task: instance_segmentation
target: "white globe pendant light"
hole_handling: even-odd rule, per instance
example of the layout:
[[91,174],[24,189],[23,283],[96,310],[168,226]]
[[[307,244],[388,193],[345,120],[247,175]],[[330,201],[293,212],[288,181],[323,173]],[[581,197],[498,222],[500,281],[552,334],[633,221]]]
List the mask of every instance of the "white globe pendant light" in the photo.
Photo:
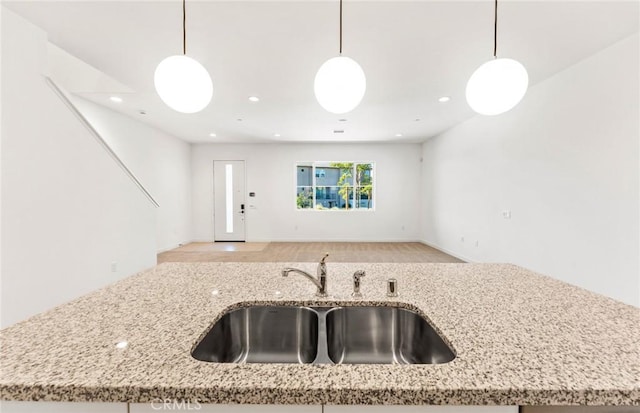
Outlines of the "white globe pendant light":
[[466,87],[466,99],[471,108],[478,113],[485,115],[497,115],[508,111],[517,105],[525,95],[528,85],[528,75],[524,66],[514,59],[501,58],[484,63],[471,76]]
[[213,89],[211,78],[204,66],[194,59],[186,56],[186,19],[185,0],[183,0],[183,55],[176,55],[168,57],[161,61],[156,68],[154,75],[154,83],[157,93],[165,104],[176,111],[183,113],[197,113],[206,108],[212,99]]
[[319,104],[327,111],[336,114],[343,114],[351,111],[357,107],[363,99],[366,89],[366,77],[362,68],[356,61],[348,57],[342,55],[342,0],[340,0],[340,56],[331,58],[322,64],[315,77],[314,84],[314,93]]
[[364,72],[358,63],[349,57],[341,56],[329,59],[321,66],[316,75],[314,83],[314,90],[316,98],[320,105],[326,110],[335,114],[343,114],[349,112],[358,106],[364,96],[366,89],[366,78]]
[[206,69],[197,61],[185,55],[176,55],[165,58],[157,67],[154,76],[154,82],[156,90],[163,102],[176,111],[184,113],[195,113],[201,111],[208,105],[212,98],[213,92],[213,87],[211,79]]
[[489,116],[501,114],[510,110],[522,100],[528,88],[528,73],[522,64],[515,60],[506,58],[497,58],[497,0],[495,0],[494,43],[494,60],[485,63],[475,70],[467,82],[466,91],[466,98],[469,105],[474,111],[480,114]]

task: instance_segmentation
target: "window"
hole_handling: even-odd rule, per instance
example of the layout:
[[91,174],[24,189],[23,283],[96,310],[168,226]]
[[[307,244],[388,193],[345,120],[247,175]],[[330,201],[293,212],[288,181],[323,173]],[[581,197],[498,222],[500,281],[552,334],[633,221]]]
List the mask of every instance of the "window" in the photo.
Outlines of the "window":
[[301,162],[296,165],[297,176],[296,181],[296,209],[337,210],[372,210],[374,206],[374,189],[373,185],[374,169],[374,163],[370,162]]

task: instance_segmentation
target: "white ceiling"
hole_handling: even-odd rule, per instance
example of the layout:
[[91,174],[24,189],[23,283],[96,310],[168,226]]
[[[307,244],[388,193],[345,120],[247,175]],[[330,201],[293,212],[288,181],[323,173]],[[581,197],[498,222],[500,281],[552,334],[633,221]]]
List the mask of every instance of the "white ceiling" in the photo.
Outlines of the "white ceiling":
[[[314,101],[313,79],[322,62],[338,54],[338,1],[213,1],[187,0],[187,54],[203,63],[214,81],[214,101],[200,114],[179,114],[165,107],[153,90],[154,67],[166,56],[181,53],[182,1],[48,1],[3,2],[6,6],[48,32],[50,41],[132,89],[134,93],[119,94],[125,101],[118,105],[107,100],[111,94],[89,90],[71,90],[82,96],[136,118],[190,142],[349,141],[422,141],[474,115],[464,100],[465,83],[475,68],[493,56],[493,1],[344,1],[344,33],[343,54],[358,61],[367,75],[367,92],[360,106],[344,116],[327,113]],[[516,58],[529,70],[530,84],[534,84],[639,30],[638,1],[499,1],[498,56]],[[451,96],[450,103],[438,103],[439,96]],[[252,94],[261,98],[257,104],[247,101]],[[334,129],[344,129],[344,134],[333,134]]]

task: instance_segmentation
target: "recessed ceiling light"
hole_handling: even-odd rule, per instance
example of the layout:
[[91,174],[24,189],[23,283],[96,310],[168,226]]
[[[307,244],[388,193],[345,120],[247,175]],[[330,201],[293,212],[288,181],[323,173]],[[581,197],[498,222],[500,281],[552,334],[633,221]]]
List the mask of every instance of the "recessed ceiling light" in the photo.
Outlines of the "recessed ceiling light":
[[139,110],[139,114],[142,115],[146,115],[146,111],[144,110]]
[[416,118],[416,119],[413,120],[417,122],[421,120],[420,118]]
[[117,96],[111,96],[109,99],[113,102],[118,103],[122,103],[123,101],[123,99]]
[[242,122],[244,120],[241,118],[235,119],[239,122]]
[[446,103],[446,102],[450,101],[450,97],[446,96],[443,96],[439,98],[438,101],[442,103]]
[[274,137],[279,137],[282,136],[278,133],[274,133]]
[[254,102],[258,102],[260,99],[256,96],[251,96],[247,99],[249,99],[249,101]]
[[395,134],[395,137],[402,137],[403,135],[399,133]]
[[218,136],[214,133],[210,133],[209,136],[211,137],[215,137]]
[[339,118],[339,122],[345,122],[348,120],[344,118],[341,118],[340,120]]

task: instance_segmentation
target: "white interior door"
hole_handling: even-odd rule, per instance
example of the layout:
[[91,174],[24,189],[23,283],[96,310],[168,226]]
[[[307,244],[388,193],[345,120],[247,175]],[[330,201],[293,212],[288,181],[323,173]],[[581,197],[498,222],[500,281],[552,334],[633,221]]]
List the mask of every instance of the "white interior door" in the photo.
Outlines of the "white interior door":
[[245,241],[245,168],[244,161],[216,161],[214,163],[214,241]]

